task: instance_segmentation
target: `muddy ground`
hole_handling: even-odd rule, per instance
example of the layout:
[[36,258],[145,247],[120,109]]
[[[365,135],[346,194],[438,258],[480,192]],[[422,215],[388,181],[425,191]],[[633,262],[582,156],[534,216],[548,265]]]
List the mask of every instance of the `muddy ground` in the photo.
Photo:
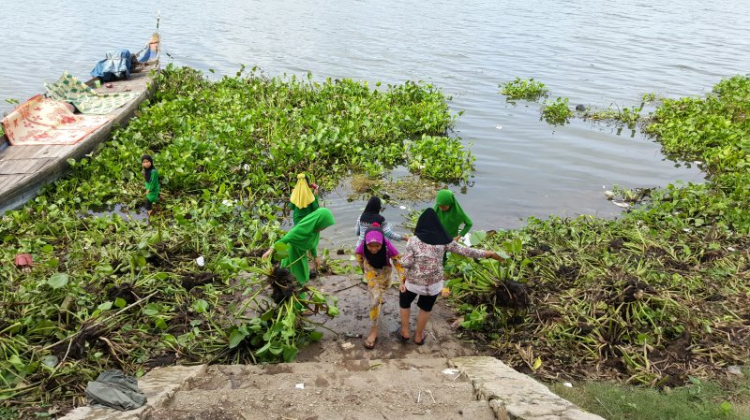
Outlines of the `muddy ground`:
[[[400,325],[398,301],[398,289],[394,286],[388,291],[382,310],[378,339],[375,348],[371,350],[364,348],[363,341],[369,332],[370,322],[368,313],[370,298],[368,289],[361,275],[344,275],[322,276],[311,281],[310,285],[338,298],[338,304],[340,315],[332,319],[326,315],[315,315],[308,318],[330,329],[318,328],[324,335],[323,339],[299,351],[298,362],[332,362],[355,359],[392,359],[424,356],[435,357],[453,357],[479,354],[475,345],[470,341],[461,339],[451,325],[455,318],[443,299],[439,298],[433,310],[427,326],[425,345],[419,346],[412,341],[403,344],[396,335]],[[411,331],[413,336],[418,309],[415,302],[412,307]]]

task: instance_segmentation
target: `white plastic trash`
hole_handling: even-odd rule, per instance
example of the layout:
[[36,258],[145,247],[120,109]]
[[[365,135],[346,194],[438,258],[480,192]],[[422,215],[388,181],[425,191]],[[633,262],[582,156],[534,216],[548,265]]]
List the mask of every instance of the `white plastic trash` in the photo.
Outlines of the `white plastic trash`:
[[305,388],[304,383],[299,383],[295,385],[295,388],[298,389],[303,389]]
[[195,261],[199,267],[203,267],[205,264],[205,260],[203,256],[199,256]]

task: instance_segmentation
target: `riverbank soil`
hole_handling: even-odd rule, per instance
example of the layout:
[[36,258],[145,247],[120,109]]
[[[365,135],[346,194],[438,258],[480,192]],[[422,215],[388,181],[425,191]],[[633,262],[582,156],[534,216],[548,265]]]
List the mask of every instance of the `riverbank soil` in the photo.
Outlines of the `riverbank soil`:
[[[432,312],[426,330],[427,339],[424,345],[418,346],[411,340],[407,343],[402,343],[397,336],[400,324],[398,300],[398,290],[395,286],[387,291],[382,309],[378,338],[374,349],[368,350],[362,345],[370,329],[369,311],[370,297],[367,287],[359,274],[323,276],[311,281],[312,286],[337,298],[340,315],[334,318],[321,314],[309,317],[310,321],[320,324],[327,329],[319,328],[324,335],[321,340],[301,349],[297,358],[297,362],[333,362],[356,359],[392,359],[424,357],[451,357],[477,355],[479,351],[473,342],[459,339],[451,325],[455,319],[453,313],[445,304],[445,300],[439,298]],[[411,316],[411,326],[412,336],[416,325],[417,307],[413,304]]]

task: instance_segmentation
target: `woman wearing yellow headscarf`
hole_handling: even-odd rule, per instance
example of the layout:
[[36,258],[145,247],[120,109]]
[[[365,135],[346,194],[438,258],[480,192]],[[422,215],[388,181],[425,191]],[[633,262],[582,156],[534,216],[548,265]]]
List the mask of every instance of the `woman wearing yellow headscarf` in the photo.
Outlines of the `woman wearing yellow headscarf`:
[[305,174],[302,173],[297,175],[297,182],[291,194],[290,201],[290,206],[293,212],[293,222],[295,226],[306,216],[319,208],[319,204],[317,198],[317,185],[312,184],[312,189],[308,182]]

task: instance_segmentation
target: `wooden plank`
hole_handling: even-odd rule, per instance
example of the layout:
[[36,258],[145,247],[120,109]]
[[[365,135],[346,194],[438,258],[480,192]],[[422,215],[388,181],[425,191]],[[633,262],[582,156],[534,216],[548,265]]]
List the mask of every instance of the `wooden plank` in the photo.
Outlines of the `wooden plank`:
[[32,174],[41,170],[51,159],[18,159],[14,160],[4,160],[0,166],[0,175]]
[[0,194],[13,188],[18,184],[22,183],[29,175],[21,174],[19,175],[0,175]]
[[0,152],[0,162],[12,160],[23,159],[48,158],[56,158],[64,155],[75,148],[75,145],[45,145],[41,146],[10,146],[6,149]]

